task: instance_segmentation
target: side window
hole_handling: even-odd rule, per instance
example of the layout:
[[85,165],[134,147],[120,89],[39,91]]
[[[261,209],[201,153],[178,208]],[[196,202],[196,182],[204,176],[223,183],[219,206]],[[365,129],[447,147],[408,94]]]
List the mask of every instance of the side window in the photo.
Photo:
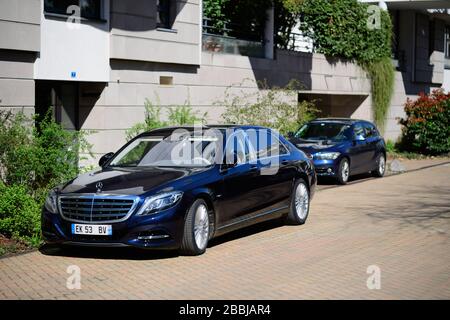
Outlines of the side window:
[[243,164],[247,162],[248,158],[248,149],[246,148],[245,137],[243,131],[238,131],[230,136],[227,140],[225,151],[226,162],[229,162],[235,152],[237,155],[237,164]]
[[270,131],[271,130],[267,130],[261,129],[263,130],[259,130],[257,144],[250,139],[253,145],[257,145],[256,150],[256,156],[258,159],[288,154],[289,152],[285,146],[280,141],[276,134]]
[[365,131],[362,125],[363,124],[358,123],[354,125],[354,137],[356,138],[361,137],[365,139],[366,138]]
[[376,129],[372,124],[367,123],[365,124],[364,125],[365,129],[365,133],[367,138],[374,137],[378,136],[378,133]]

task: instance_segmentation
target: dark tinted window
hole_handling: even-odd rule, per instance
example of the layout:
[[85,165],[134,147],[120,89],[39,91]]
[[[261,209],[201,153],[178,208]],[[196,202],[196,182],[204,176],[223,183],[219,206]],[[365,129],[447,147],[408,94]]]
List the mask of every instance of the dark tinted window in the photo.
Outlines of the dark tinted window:
[[373,125],[369,123],[365,123],[364,125],[365,133],[366,138],[373,137],[374,137],[378,136],[378,132],[374,125]]
[[362,124],[360,123],[358,123],[354,125],[354,137],[361,137],[365,139],[366,137],[365,130]]
[[312,122],[305,125],[296,133],[295,137],[307,140],[334,140],[338,141],[349,140],[352,138],[351,130],[350,129],[350,125],[344,123],[324,122]]
[[101,19],[101,0],[44,0],[44,11],[47,13],[53,13],[65,15],[73,15],[75,12],[69,7],[74,6],[78,6],[80,9],[80,13],[81,17],[89,19]]
[[172,0],[158,0],[157,3],[157,9],[158,13],[157,18],[157,25],[158,27],[170,29],[172,25],[171,19],[172,5]]

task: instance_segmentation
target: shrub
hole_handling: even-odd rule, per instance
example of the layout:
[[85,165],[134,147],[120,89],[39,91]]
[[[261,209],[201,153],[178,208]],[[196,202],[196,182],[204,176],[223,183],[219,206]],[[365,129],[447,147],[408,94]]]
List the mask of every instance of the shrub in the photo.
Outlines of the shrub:
[[[152,103],[149,99],[146,99],[144,103],[145,109],[145,117],[144,122],[138,123],[128,130],[126,132],[126,136],[127,142],[139,134],[150,130],[167,126],[188,125],[192,125],[200,122],[205,124],[207,112],[200,116],[193,110],[188,101],[184,105],[163,107],[160,105],[159,98],[157,98],[157,104]],[[161,111],[164,109],[168,109],[168,121],[161,120]]]
[[54,121],[49,113],[35,126],[34,118],[26,116],[22,113],[0,112],[0,179],[6,186],[19,185],[24,186],[29,194],[38,199],[47,193],[48,189],[73,178],[79,173],[78,161],[86,158],[80,157],[80,153],[91,154],[91,146],[86,139],[87,132],[77,132],[64,130],[62,126]]
[[242,124],[257,125],[269,127],[276,129],[282,134],[295,131],[303,124],[313,119],[318,111],[315,107],[313,102],[305,101],[298,103],[297,91],[300,85],[297,81],[291,81],[285,88],[269,88],[267,83],[260,83],[261,90],[249,94],[242,92],[239,94],[230,94],[230,87],[225,94],[225,100],[215,103],[226,107],[223,117],[225,122],[231,124]]
[[33,197],[28,194],[25,186],[15,185],[8,187],[1,183],[0,184],[0,234],[17,239],[23,240],[29,243],[35,244],[39,242],[40,236],[40,213],[41,205]]
[[406,151],[417,152],[424,154],[428,154],[432,155],[450,152],[450,93],[445,93],[442,89],[438,89],[427,95],[421,93],[417,100],[412,100],[408,98],[404,108],[406,114],[406,118],[399,119],[399,123],[403,126],[402,130],[401,149]]

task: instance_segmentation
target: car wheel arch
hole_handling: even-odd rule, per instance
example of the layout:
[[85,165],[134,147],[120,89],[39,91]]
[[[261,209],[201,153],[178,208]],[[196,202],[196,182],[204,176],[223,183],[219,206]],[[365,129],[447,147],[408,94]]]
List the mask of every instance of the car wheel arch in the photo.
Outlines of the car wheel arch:
[[[215,227],[217,224],[217,219],[216,212],[211,192],[209,191],[204,190],[194,194],[194,196],[192,202],[193,204],[196,200],[200,199],[204,201],[206,203],[210,217],[214,218],[209,220],[213,223],[210,223],[210,237],[211,239],[215,232]],[[186,219],[186,214],[185,217]]]

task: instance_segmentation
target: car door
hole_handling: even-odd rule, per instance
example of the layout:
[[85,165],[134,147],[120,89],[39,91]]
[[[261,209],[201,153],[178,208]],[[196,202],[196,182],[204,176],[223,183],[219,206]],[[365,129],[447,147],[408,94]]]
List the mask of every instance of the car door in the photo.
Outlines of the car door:
[[377,167],[376,161],[377,155],[377,146],[380,138],[376,129],[372,124],[367,122],[363,124],[365,130],[367,147],[367,161],[365,167],[364,165],[364,170],[366,171],[370,171]]
[[244,219],[255,211],[258,206],[260,199],[259,191],[260,181],[256,179],[259,174],[259,169],[256,163],[250,163],[249,158],[249,153],[248,138],[243,130],[238,130],[226,138],[225,150],[224,153],[225,157],[231,153],[236,152],[240,161],[233,167],[220,170],[223,177],[223,193],[220,206],[221,210],[217,223],[219,228],[234,224]]
[[251,145],[256,151],[256,162],[258,165],[258,175],[254,178],[257,180],[256,185],[259,191],[258,196],[259,200],[257,210],[253,213],[256,215],[273,210],[279,209],[288,204],[290,196],[292,185],[296,170],[294,165],[291,160],[289,151],[285,145],[281,142],[278,134],[272,130],[266,129],[258,129],[257,140],[249,133],[249,140]]
[[351,150],[350,155],[350,171],[352,174],[356,174],[364,172],[367,168],[370,156],[370,147],[367,143],[365,129],[362,123],[358,122],[353,125],[353,140],[352,145],[350,149]]

